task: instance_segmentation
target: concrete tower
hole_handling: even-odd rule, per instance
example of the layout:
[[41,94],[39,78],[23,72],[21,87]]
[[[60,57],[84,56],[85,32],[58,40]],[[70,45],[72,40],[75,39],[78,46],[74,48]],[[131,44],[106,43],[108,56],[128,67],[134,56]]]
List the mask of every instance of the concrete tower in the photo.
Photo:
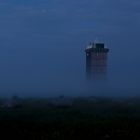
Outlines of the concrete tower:
[[90,43],[87,47],[85,51],[86,53],[86,69],[87,77],[90,78],[96,78],[94,79],[98,78],[96,79],[100,78],[104,78],[106,76],[107,70],[107,55],[109,51],[109,49],[104,47],[104,43]]

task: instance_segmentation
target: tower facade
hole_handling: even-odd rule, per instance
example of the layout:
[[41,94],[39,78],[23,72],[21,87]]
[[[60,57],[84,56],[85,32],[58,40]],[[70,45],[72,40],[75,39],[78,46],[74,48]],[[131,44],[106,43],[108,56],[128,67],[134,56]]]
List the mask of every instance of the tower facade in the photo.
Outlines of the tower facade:
[[104,78],[106,76],[107,70],[107,55],[109,51],[109,49],[104,46],[104,43],[90,43],[87,47],[85,51],[86,53],[86,69],[87,77],[92,78],[92,77],[95,78]]

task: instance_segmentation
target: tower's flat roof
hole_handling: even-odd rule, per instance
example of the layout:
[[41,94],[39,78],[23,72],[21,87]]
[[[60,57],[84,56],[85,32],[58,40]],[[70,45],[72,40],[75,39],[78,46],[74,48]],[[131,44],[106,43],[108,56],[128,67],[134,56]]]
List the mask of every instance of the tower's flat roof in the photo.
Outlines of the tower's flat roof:
[[105,46],[104,43],[93,43],[87,46],[85,51],[88,52],[106,52],[106,54],[109,50],[110,49],[103,47]]

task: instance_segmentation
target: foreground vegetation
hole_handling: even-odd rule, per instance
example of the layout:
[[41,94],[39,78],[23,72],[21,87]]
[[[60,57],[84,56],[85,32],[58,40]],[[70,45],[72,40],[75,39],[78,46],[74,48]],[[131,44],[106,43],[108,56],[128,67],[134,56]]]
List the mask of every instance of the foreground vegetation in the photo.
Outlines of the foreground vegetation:
[[0,107],[0,120],[1,138],[3,135],[5,140],[9,137],[17,139],[34,139],[43,140],[58,139],[62,140],[71,139],[94,139],[105,140],[112,139],[117,140],[120,138],[137,140],[140,139],[140,132],[139,134],[140,126],[140,99],[132,98],[126,99],[96,98],[90,97],[92,98],[77,98],[71,99],[71,103],[59,103],[50,102],[49,99],[22,99],[19,106],[11,107]]

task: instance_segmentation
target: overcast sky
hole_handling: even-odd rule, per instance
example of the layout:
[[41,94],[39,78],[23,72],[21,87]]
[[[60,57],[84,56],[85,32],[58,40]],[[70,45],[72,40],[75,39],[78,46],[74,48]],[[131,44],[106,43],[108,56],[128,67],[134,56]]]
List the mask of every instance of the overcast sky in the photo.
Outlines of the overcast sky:
[[[0,3],[0,90],[1,96],[17,94],[23,96],[41,96],[67,94],[73,93],[78,94],[87,91],[87,84],[85,78],[85,54],[84,50],[88,43],[95,40],[95,38],[103,42],[110,48],[108,66],[108,81],[103,84],[102,82],[102,89],[112,95],[119,95],[123,94],[128,95],[140,95],[140,89],[139,85],[140,81],[140,54],[139,56],[140,48],[140,1],[138,0],[93,0],[29,0],[25,2],[24,0],[1,0]],[[95,88],[96,83],[93,83],[94,90]],[[101,90],[100,93],[106,95]]]

